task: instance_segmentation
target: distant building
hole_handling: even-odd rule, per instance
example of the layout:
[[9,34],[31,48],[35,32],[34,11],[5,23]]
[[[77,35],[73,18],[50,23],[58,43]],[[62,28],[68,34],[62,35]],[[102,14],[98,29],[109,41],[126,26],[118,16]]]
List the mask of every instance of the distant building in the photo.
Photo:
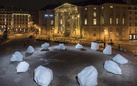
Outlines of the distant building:
[[3,31],[4,30],[6,25],[7,25],[8,31],[21,32],[28,32],[30,19],[31,19],[31,14],[30,16],[29,11],[24,9],[10,8],[1,7],[0,10],[0,30]]
[[58,6],[55,8],[43,10],[39,11],[39,26],[43,27],[41,29],[42,34],[45,34],[50,37],[71,37],[87,39],[94,40],[92,41],[99,40],[122,40],[137,39],[137,5],[131,5],[127,4],[121,0],[88,0],[84,1],[71,4],[67,3],[65,3],[62,5]]

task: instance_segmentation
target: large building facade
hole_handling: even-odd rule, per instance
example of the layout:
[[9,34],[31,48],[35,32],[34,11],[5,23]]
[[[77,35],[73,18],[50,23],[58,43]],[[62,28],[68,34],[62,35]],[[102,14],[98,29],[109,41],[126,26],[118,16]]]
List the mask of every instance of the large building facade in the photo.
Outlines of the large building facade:
[[65,4],[59,6],[54,9],[46,10],[47,11],[42,11],[41,10],[42,14],[40,12],[41,17],[39,19],[39,24],[40,26],[43,25],[42,34],[46,33],[47,36],[52,37],[71,37],[87,39],[94,40],[92,41],[99,40],[122,40],[137,39],[137,6],[135,5],[129,5],[124,3],[120,4],[116,3],[111,3],[95,4],[91,4],[80,6],[67,3],[63,3]]
[[8,8],[0,8],[0,32],[4,31],[7,25],[7,28],[10,33],[11,31],[18,32],[27,32],[30,26],[29,23],[31,18],[31,14],[30,16],[29,11],[22,9]]

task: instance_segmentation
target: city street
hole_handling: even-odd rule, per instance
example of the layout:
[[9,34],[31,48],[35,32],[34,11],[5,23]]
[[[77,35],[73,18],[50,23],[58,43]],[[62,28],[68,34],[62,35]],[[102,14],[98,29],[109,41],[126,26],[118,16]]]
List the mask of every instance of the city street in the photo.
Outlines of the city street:
[[[83,51],[75,49],[75,44],[66,44],[64,45],[68,48],[67,49],[66,51],[61,51],[58,47],[58,43],[55,43],[51,42],[50,44],[49,51],[42,51],[41,44],[45,43],[45,41],[37,41],[32,39],[28,41],[28,38],[21,38],[19,39],[14,39],[0,47],[0,86],[37,86],[37,85],[33,79],[33,76],[34,70],[37,66],[42,65],[49,68],[53,71],[53,79],[50,84],[50,86],[79,86],[76,79],[77,74],[82,71],[85,67],[93,65],[97,70],[98,72],[98,85],[96,86],[137,86],[137,61],[135,57],[130,53],[121,51],[116,49],[113,49],[113,54],[111,55],[104,55],[101,48],[99,51],[95,51],[90,49],[90,46],[84,46],[85,49]],[[118,64],[120,67],[122,71],[122,75],[116,75],[108,72],[104,70],[103,65],[106,60],[110,60],[118,53],[125,57],[129,62],[127,63],[129,64],[122,65]],[[28,71],[24,73],[17,73],[16,70],[16,66],[17,66],[19,62],[10,62],[12,55],[15,51],[19,51],[24,57],[24,61],[29,62],[30,66]],[[26,52],[27,48],[30,44],[34,47],[35,51],[32,55],[27,55]],[[24,43],[28,44],[25,48]]]

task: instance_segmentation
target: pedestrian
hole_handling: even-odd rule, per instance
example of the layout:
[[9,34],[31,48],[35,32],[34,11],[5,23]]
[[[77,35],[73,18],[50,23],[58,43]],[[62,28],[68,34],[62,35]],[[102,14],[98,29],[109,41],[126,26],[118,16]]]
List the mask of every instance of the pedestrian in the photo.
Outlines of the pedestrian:
[[105,41],[104,43],[104,49],[105,47]]

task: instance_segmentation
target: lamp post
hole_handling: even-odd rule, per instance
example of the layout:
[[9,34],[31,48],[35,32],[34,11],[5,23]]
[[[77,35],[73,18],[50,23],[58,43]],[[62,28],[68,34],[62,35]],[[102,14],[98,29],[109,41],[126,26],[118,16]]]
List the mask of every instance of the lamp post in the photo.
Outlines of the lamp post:
[[52,28],[53,30],[53,39],[54,37],[54,28]]
[[105,47],[105,36],[106,30],[104,30],[104,49]]

